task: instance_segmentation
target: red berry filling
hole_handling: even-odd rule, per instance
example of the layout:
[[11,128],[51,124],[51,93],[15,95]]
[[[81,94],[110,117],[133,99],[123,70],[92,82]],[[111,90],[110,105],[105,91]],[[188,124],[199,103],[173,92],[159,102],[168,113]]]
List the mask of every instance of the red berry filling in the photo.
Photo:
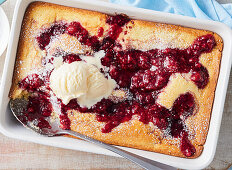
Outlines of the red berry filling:
[[63,62],[69,63],[69,64],[75,61],[81,61],[81,57],[80,59],[79,55],[75,54],[67,54],[69,55],[63,56]]
[[124,25],[130,21],[130,20],[127,16],[121,15],[114,15],[116,16],[112,16],[108,17],[107,21],[106,22],[107,24],[112,25],[116,25],[120,27],[124,26]]
[[183,154],[187,157],[193,156],[195,154],[196,150],[195,148],[188,139],[188,134],[184,133],[183,134],[181,138],[181,141],[180,148]]
[[191,80],[198,86],[198,88],[202,89],[207,85],[209,80],[209,76],[208,72],[206,68],[202,66],[199,67],[201,68],[198,68],[194,69],[191,76]]
[[68,114],[62,114],[59,116],[60,120],[60,127],[63,129],[68,129],[66,130],[70,129],[71,122],[67,115]]
[[69,24],[67,28],[67,33],[76,37],[77,37],[77,38],[82,44],[90,46],[94,51],[98,51],[99,47],[100,47],[100,43],[97,37],[95,36],[90,36],[87,30],[84,28],[82,26],[79,22],[73,22]]
[[43,82],[39,77],[39,75],[37,74],[32,74],[28,76],[19,82],[19,87],[24,89],[30,92],[34,92],[34,91],[38,90],[38,88],[42,86]]
[[50,117],[53,110],[53,109],[52,105],[49,100],[49,96],[40,93],[36,93],[34,96],[30,96],[29,98],[29,102],[28,103],[27,108],[24,112],[24,113],[20,118],[20,120],[24,122],[37,120],[36,125],[40,128],[51,128],[51,127],[46,119],[46,117]]
[[48,120],[47,122],[43,117],[40,117],[38,120],[38,125],[37,126],[41,129],[46,128],[51,129],[51,127],[49,123],[48,124]]
[[174,102],[172,112],[173,110],[173,114],[180,116],[182,116],[187,117],[192,115],[195,108],[195,104],[194,99],[192,95],[193,94],[187,93],[184,95],[180,95],[178,99]]
[[103,27],[100,27],[98,30],[97,36],[100,37],[103,35],[104,31]]
[[131,79],[131,84],[130,88],[133,90],[150,91],[155,91],[161,89],[166,86],[169,80],[170,74],[168,73],[148,70],[142,71],[144,70],[141,70],[136,73],[135,74]]

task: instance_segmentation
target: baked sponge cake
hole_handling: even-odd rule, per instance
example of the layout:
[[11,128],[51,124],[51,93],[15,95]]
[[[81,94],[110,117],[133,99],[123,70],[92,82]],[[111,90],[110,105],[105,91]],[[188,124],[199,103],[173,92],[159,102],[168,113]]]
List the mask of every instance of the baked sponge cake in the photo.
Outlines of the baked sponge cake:
[[23,98],[28,99],[28,106],[21,118],[21,121],[32,122],[40,128],[50,128],[49,119],[59,118],[60,122],[60,127],[64,129],[70,129],[110,144],[136,148],[180,157],[195,158],[201,155],[207,135],[218,76],[223,45],[223,41],[216,33],[174,25],[130,19],[124,13],[113,16],[93,11],[62,6],[43,2],[33,2],[28,7],[24,17],[18,46],[17,55],[11,89],[9,95],[10,99]]

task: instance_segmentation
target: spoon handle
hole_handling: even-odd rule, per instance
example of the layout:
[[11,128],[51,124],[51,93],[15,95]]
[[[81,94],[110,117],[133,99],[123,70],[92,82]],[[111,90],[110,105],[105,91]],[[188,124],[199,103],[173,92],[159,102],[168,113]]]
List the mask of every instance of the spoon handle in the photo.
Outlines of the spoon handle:
[[74,136],[97,145],[101,147],[109,150],[131,161],[137,164],[143,168],[150,170],[158,170],[162,169],[169,170],[176,170],[176,168],[154,161],[150,160],[132,153],[126,151],[100,141],[81,134],[80,133],[69,130],[65,130],[65,131],[58,132],[57,135],[66,134]]

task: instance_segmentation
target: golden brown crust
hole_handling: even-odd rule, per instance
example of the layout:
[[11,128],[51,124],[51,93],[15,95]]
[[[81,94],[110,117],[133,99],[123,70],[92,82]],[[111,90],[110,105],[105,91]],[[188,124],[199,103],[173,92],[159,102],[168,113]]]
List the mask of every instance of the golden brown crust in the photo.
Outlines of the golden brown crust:
[[[196,154],[190,158],[197,158],[201,153],[207,136],[214,97],[214,93],[216,86],[220,67],[221,53],[223,46],[223,42],[220,36],[210,31],[200,30],[178,26],[137,20],[131,20],[123,30],[117,41],[121,43],[123,47],[147,50],[154,48],[186,48],[191,45],[196,38],[202,35],[213,34],[217,44],[211,53],[205,53],[200,58],[200,62],[208,69],[209,75],[209,82],[205,88],[201,90],[198,89],[194,94],[197,100],[198,108],[198,112],[186,120],[186,124],[190,131],[193,138],[190,142],[196,147]],[[14,73],[11,89],[9,95],[10,98],[21,98],[24,93],[18,86],[18,82],[36,69],[41,68],[41,62],[44,52],[40,50],[35,42],[35,38],[41,28],[45,27],[54,22],[63,20],[68,22],[76,21],[80,22],[82,26],[88,30],[91,35],[96,35],[99,27],[103,27],[106,30],[110,29],[106,22],[107,15],[102,13],[51,4],[40,2],[33,2],[28,7],[24,17],[22,28],[20,36]],[[111,144],[136,148],[151,151],[177,156],[184,157],[179,148],[179,140],[167,139],[162,137],[162,133],[152,124],[145,125],[135,117],[131,120],[121,124],[109,133],[103,133],[99,130],[103,127],[104,123],[96,121],[95,115],[86,113],[82,114],[71,110],[68,115],[71,121],[71,129]]]

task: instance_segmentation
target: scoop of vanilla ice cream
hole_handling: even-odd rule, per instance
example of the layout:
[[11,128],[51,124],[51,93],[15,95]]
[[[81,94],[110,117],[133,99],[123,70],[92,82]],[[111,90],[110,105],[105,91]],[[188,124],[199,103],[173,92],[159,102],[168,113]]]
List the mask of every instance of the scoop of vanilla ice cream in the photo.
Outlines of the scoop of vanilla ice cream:
[[111,94],[113,90],[116,86],[116,82],[113,79],[109,78],[108,79],[104,77],[104,76],[98,69],[98,68],[93,65],[89,65],[88,71],[89,73],[89,75],[87,79],[88,89],[87,93],[84,95],[79,97],[78,100],[80,106],[88,107],[89,108],[93,105],[100,101],[102,98],[106,98]]
[[114,85],[114,81],[112,81],[112,79],[107,80],[104,76],[95,66],[91,65],[90,64],[89,71],[89,76],[87,80],[88,86],[88,92],[87,96],[90,98],[97,98],[101,96],[109,96],[112,92],[113,91],[108,89],[111,89],[112,85],[115,87]]
[[86,73],[88,73],[88,67],[84,62],[80,61],[81,62],[74,62],[70,64],[66,63],[62,65],[51,73],[50,80],[50,86],[51,88],[58,98],[62,99],[63,104],[68,104],[71,99],[80,97],[81,96],[87,93],[88,90],[87,85],[87,78]]
[[103,74],[99,70],[96,66],[87,63],[82,61],[77,61],[70,64],[65,63],[51,73],[50,82],[50,86],[53,91],[56,95],[58,97],[62,100],[64,104],[68,104],[69,100],[76,98],[80,106],[89,108],[98,102],[103,98],[107,98],[111,94],[113,90],[116,86],[116,82],[110,78],[105,78]]

